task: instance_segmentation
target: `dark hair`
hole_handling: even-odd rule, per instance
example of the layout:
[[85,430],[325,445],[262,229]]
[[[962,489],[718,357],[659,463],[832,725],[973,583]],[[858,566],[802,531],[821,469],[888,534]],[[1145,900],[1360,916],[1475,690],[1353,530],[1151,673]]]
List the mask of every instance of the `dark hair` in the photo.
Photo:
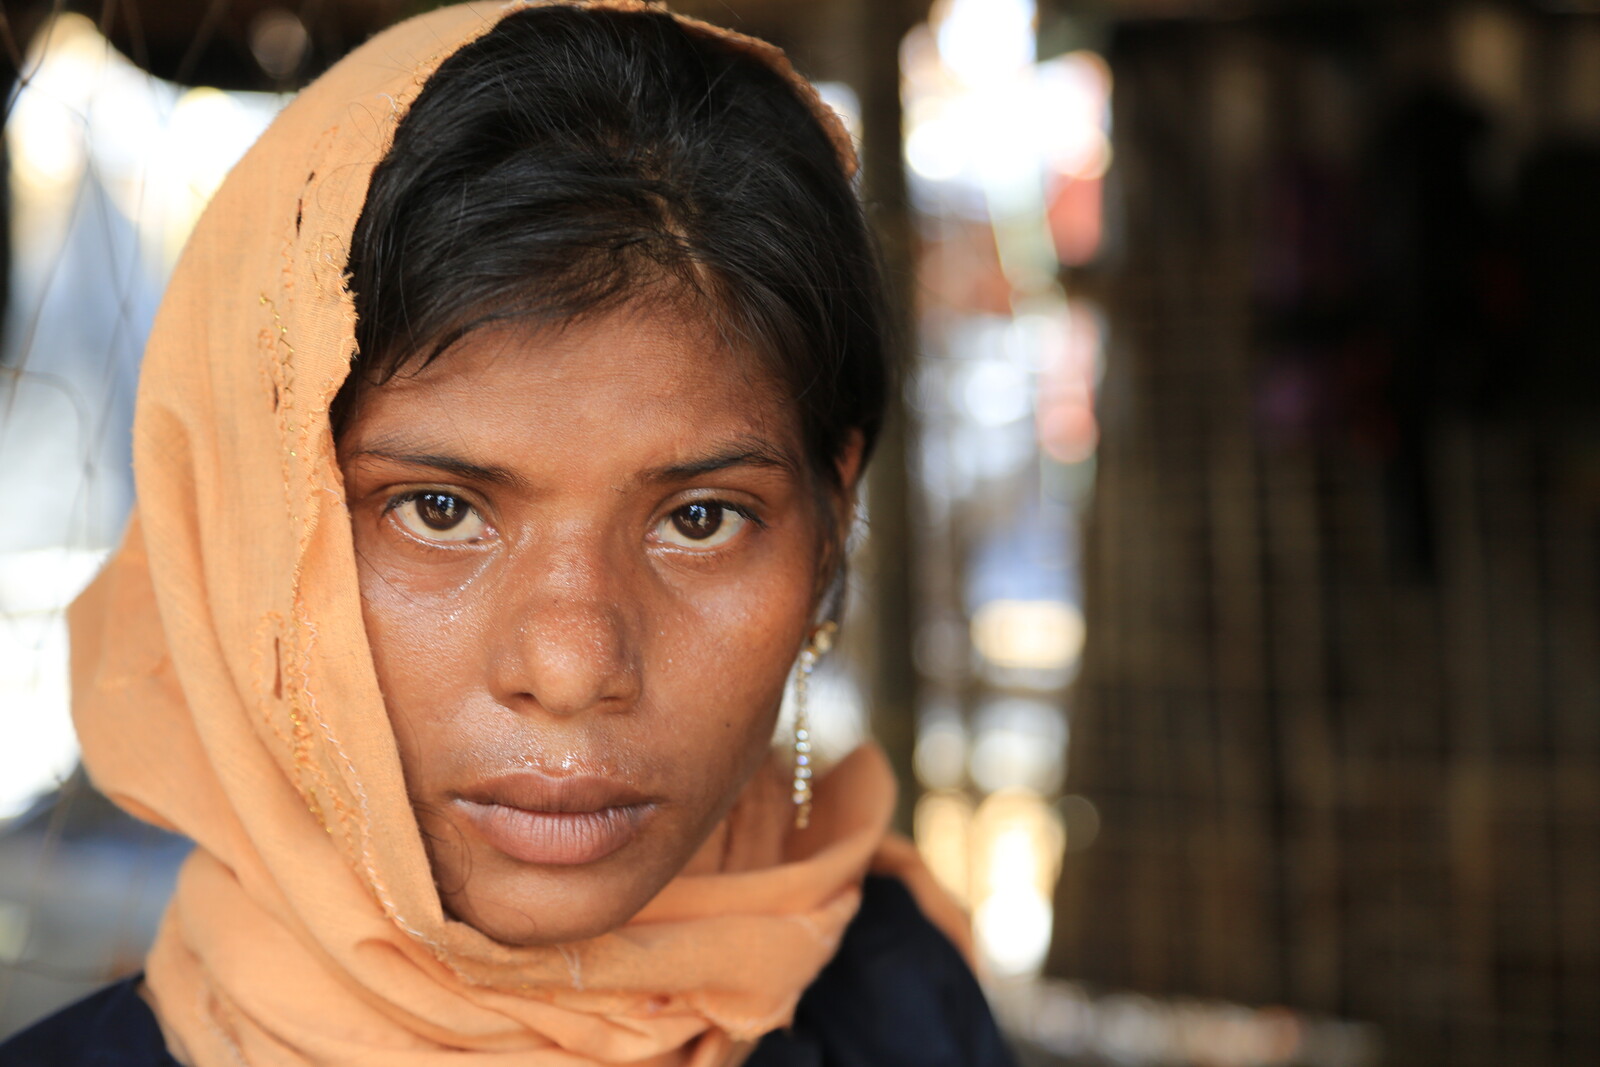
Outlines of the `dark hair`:
[[357,361],[331,412],[337,435],[360,391],[433,359],[470,329],[516,316],[557,323],[619,307],[655,287],[704,308],[726,334],[744,343],[797,405],[809,462],[822,477],[836,482],[835,461],[853,430],[861,432],[868,453],[882,421],[891,374],[879,267],[863,214],[829,135],[791,83],[751,53],[683,26],[665,13],[548,6],[515,13],[441,64],[398,127],[392,149],[375,170],[348,264],[357,315]]

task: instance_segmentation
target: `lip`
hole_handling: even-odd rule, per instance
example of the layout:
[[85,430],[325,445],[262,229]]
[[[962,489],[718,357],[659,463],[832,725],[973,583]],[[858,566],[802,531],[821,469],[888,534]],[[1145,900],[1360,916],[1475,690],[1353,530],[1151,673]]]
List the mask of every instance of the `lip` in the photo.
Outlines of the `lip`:
[[625,782],[597,776],[552,777],[532,772],[520,772],[483,781],[460,795],[457,804],[480,837],[494,849],[519,862],[538,865],[569,866],[596,862],[622,849],[631,842],[656,809],[655,802]]

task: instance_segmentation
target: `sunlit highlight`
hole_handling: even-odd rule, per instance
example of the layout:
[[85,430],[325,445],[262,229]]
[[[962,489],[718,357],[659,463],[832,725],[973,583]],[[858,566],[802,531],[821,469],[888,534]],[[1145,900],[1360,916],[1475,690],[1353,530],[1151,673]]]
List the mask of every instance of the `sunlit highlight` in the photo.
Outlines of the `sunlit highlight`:
[[[928,511],[953,542],[956,565],[969,569],[957,612],[967,626],[928,627],[918,643],[918,667],[938,693],[920,719],[913,766],[927,792],[916,807],[916,840],[940,880],[972,909],[979,952],[990,976],[1024,981],[1038,974],[1051,938],[1053,896],[1070,814],[1081,848],[1098,834],[1098,815],[1087,798],[1059,807],[1051,800],[1062,789],[1067,745],[1065,690],[1081,657],[1086,634],[1073,583],[1049,574],[1059,563],[1036,558],[1029,545],[1071,508],[1051,511],[1029,478],[1057,478],[1063,485],[1089,471],[1099,435],[1094,410],[1104,340],[1097,311],[1066,293],[1062,268],[1086,264],[1101,253],[1103,181],[1111,163],[1109,66],[1087,50],[1038,61],[1035,0],[936,0],[928,18],[902,41],[904,152],[911,192],[927,234],[919,273],[926,349],[909,396],[924,429],[916,454]],[[1019,499],[1041,516],[1028,536],[1006,532],[1001,515],[1019,519]]]
[[[128,503],[125,419],[142,344],[160,289],[197,217],[223,178],[287,98],[182,88],[152,77],[116,51],[88,18],[65,12],[41,27],[26,58],[4,131],[11,166],[12,244],[11,307],[27,312],[9,316],[0,361],[0,492],[30,501],[27,523],[0,524],[0,708],[5,712],[4,744],[0,746],[0,822],[16,817],[71,773],[78,755],[68,713],[65,607],[97,567]],[[49,485],[47,471],[82,471],[77,484]]]
[[996,600],[982,606],[973,616],[971,627],[972,643],[982,657],[999,667],[1045,671],[1062,670],[1074,663],[1081,653],[1085,635],[1082,612],[1073,605],[1051,601]]

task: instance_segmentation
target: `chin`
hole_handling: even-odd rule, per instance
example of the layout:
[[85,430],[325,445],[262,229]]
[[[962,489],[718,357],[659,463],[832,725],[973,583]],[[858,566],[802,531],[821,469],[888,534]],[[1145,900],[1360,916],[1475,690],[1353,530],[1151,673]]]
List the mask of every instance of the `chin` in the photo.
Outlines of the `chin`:
[[451,905],[451,914],[498,943],[510,946],[527,948],[549,946],[589,940],[608,933],[624,924],[632,914],[622,917],[563,914],[555,922],[540,922],[536,916],[513,912],[508,907],[490,906],[482,911],[465,912]]
[[609,933],[631,920],[662,888],[635,867],[618,870],[615,864],[595,865],[589,868],[535,868],[507,864],[502,860],[491,873],[480,864],[473,877],[460,892],[441,894],[447,912],[499,943],[522,947],[544,946],[587,940]]
[[570,903],[564,907],[529,910],[510,902],[498,901],[465,900],[458,897],[445,899],[446,908],[453,917],[471,926],[490,938],[503,944],[520,947],[546,946],[592,939],[616,929],[637,913],[637,908],[627,912],[589,907],[575,908]]

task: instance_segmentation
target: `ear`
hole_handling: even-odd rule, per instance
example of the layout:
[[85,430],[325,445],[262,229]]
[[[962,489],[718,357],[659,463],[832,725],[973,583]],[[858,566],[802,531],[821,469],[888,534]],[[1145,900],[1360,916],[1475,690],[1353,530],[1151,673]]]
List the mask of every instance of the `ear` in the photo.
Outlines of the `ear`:
[[827,494],[832,507],[834,526],[830,536],[825,533],[822,543],[822,560],[818,575],[819,583],[816,593],[817,611],[827,614],[839,608],[837,601],[840,595],[846,545],[853,525],[858,491],[864,456],[864,439],[860,430],[851,430],[834,459],[838,487],[830,487]]
[[864,449],[864,439],[860,429],[851,429],[848,434],[847,438],[835,461],[839,484],[847,506],[852,507],[856,496],[857,483],[861,474]]
[[863,472],[864,440],[861,430],[851,429],[835,460],[838,487],[834,504],[834,511],[839,527],[837,534],[837,544],[842,547],[849,535],[855,512],[858,496],[859,481]]

